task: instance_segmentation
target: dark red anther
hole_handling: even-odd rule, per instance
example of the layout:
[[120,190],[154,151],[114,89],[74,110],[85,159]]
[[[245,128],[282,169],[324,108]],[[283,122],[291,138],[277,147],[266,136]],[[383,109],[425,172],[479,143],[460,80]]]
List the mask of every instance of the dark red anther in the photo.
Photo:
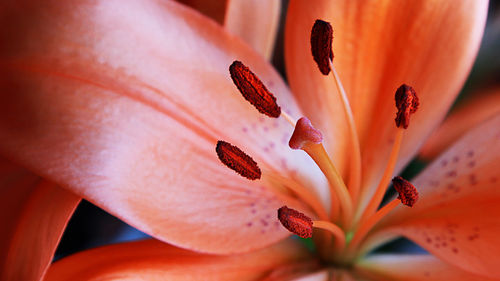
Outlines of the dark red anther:
[[331,24],[328,22],[320,20],[316,20],[312,28],[310,42],[311,40],[311,49],[313,57],[323,75],[328,75],[330,71],[330,60],[333,60],[334,55],[332,50],[333,30]]
[[293,209],[288,208],[286,205],[278,209],[278,219],[286,229],[295,234],[303,238],[308,238],[312,237],[312,233],[313,223],[311,219],[302,213],[297,211]]
[[407,206],[411,207],[415,204],[419,197],[417,189],[409,182],[401,177],[397,177],[393,178],[392,181],[394,187],[399,194],[398,199],[400,199],[403,204]]
[[247,178],[251,180],[260,179],[261,175],[261,171],[256,162],[249,156],[237,147],[230,144],[224,141],[219,140],[217,143],[216,150],[218,157],[222,163],[242,176]]
[[318,144],[322,142],[322,133],[318,130],[313,127],[309,119],[305,117],[301,117],[297,122],[293,133],[289,141],[290,148],[295,149],[302,149],[306,144],[311,143]]
[[395,96],[396,106],[398,110],[397,115],[395,119],[397,127],[400,128],[402,125],[404,129],[408,128],[410,120],[410,115],[416,112],[418,108],[419,104],[419,100],[414,89],[410,86],[403,84],[397,90]]
[[281,110],[277,104],[276,99],[273,94],[269,92],[265,86],[257,76],[247,67],[241,61],[235,61],[230,65],[229,69],[232,80],[245,99],[253,105],[260,112],[270,117],[276,118],[280,116]]

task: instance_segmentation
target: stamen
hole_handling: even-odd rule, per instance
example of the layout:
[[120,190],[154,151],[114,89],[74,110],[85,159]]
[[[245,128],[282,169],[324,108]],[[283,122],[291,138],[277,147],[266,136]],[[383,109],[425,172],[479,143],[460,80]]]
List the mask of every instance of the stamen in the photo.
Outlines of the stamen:
[[326,221],[311,220],[309,217],[302,213],[286,206],[282,206],[282,207],[278,209],[278,219],[286,229],[302,238],[312,238],[312,233],[313,227],[325,230],[329,232],[334,236],[335,240],[335,249],[342,250],[345,245],[345,235],[342,229],[336,225],[330,222]]
[[[400,149],[404,131],[404,129],[398,128],[396,133],[395,140],[392,148],[390,154],[387,164],[381,179],[376,189],[374,194],[370,200],[361,216],[360,212],[356,215],[355,222],[358,222],[361,218],[366,218],[375,212],[382,200],[391,178],[395,167]],[[361,211],[359,208],[358,211]]]
[[398,198],[393,200],[387,204],[363,222],[357,230],[348,248],[351,251],[356,248],[370,230],[384,217],[392,210],[399,205],[398,199],[405,205],[411,207],[415,204],[418,199],[418,192],[416,188],[409,182],[399,176],[392,179],[394,187],[398,192],[399,194]]
[[314,222],[313,220],[313,227],[329,231],[334,237],[335,238],[334,251],[335,252],[339,252],[343,250],[346,244],[346,240],[345,235],[342,229],[336,225],[328,221],[319,221],[315,220]]
[[281,116],[293,127],[295,127],[297,121],[292,117],[284,111],[281,111]]
[[360,242],[362,242],[368,232],[384,217],[392,210],[399,205],[400,202],[396,199],[390,202],[383,207],[374,214],[360,224],[347,248],[348,252],[352,253],[359,245]]
[[328,215],[326,210],[322,202],[318,199],[316,194],[309,189],[299,184],[295,181],[280,175],[278,172],[273,171],[273,172],[263,174],[265,179],[269,180],[272,184],[270,185],[280,185],[287,189],[293,193],[311,208],[320,219],[324,220],[328,220]]
[[286,229],[295,234],[303,238],[312,238],[312,231],[313,223],[311,219],[302,213],[297,211],[293,209],[288,208],[286,205],[278,209],[278,219]]
[[269,92],[265,86],[257,76],[247,67],[241,61],[234,61],[229,68],[232,80],[245,99],[253,105],[260,112],[270,117],[278,118],[281,113],[281,108],[276,104],[276,99],[273,94]]
[[349,184],[348,184],[351,197],[354,203],[358,201],[357,200],[361,182],[361,156],[359,139],[351,107],[343,86],[333,64],[333,53],[332,49],[333,29],[330,23],[318,19],[314,24],[311,34],[311,50],[314,58],[322,74],[328,75],[331,68],[335,83],[340,94],[349,127],[350,135],[350,145],[353,152],[349,162],[350,162]]
[[410,86],[403,84],[397,90],[395,96],[396,106],[398,110],[397,114],[395,119],[396,125],[399,129],[401,126],[405,129],[408,128],[410,120],[410,114],[415,113],[418,108],[419,104],[419,100],[414,89]]
[[329,61],[333,59],[332,44],[333,35],[333,31],[332,26],[328,22],[317,19],[312,28],[310,41],[311,43],[311,50],[314,60],[317,64],[319,69],[323,75],[328,75],[330,71]]
[[310,144],[318,144],[322,142],[323,138],[321,132],[313,127],[309,119],[305,117],[301,117],[297,122],[295,126],[295,129],[289,141],[290,148],[295,149],[302,149],[305,145]]
[[334,66],[332,61],[330,61],[330,64],[335,83],[340,94],[343,105],[344,110],[349,127],[350,135],[350,145],[353,152],[352,156],[350,160],[349,186],[349,191],[351,195],[353,202],[357,202],[361,181],[361,157],[360,144],[356,126],[353,115],[351,107],[344,88],[342,84],[339,76]]
[[356,223],[361,218],[369,216],[377,209],[381,202],[393,173],[397,160],[404,132],[404,130],[409,126],[409,116],[416,111],[419,105],[418,98],[413,88],[405,84],[404,84],[398,88],[395,94],[396,106],[398,109],[398,113],[396,119],[396,125],[398,128],[396,134],[395,139],[389,158],[385,171],[376,189],[374,194],[362,215],[359,217],[359,212],[355,219]]
[[409,182],[401,177],[400,178],[399,176],[392,179],[393,185],[396,190],[399,194],[398,199],[400,199],[403,204],[407,206],[412,207],[418,199],[418,192],[414,186]]
[[260,179],[261,177],[261,171],[257,164],[249,155],[245,154],[242,150],[237,147],[230,144],[224,141],[219,140],[216,146],[216,150],[218,157],[222,163],[242,176],[247,178],[251,180]]

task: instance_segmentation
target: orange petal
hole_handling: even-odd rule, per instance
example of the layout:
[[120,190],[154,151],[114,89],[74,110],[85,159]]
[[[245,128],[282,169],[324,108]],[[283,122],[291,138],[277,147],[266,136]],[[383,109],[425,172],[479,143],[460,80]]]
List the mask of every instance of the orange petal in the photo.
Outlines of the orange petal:
[[432,0],[416,1],[381,1],[377,0],[361,1],[317,1],[313,3],[292,0],[288,9],[285,38],[285,55],[287,70],[291,87],[306,114],[323,133],[337,164],[342,167],[350,152],[346,147],[347,130],[344,114],[332,77],[322,76],[312,58],[309,40],[312,25],[317,18],[331,22],[334,30],[333,48],[334,56],[333,62],[342,80],[351,103],[362,146],[364,189],[375,186],[382,174],[388,157],[395,131],[394,119],[396,112],[394,101],[394,92],[403,83],[410,85],[417,91],[422,106],[413,117],[402,147],[398,170],[410,160],[424,139],[442,119],[461,88],[477,52],[486,18],[488,0],[470,0],[457,2],[453,0],[437,1]]
[[426,142],[418,155],[424,159],[430,160],[436,157],[439,153],[443,151],[451,145],[465,133],[470,129],[493,116],[500,111],[500,89],[492,89],[483,93],[477,93],[469,99],[462,102],[461,106],[455,110],[447,117],[445,121],[431,136]]
[[293,279],[293,281],[329,281],[333,280],[350,281],[354,281],[358,280],[354,278],[348,271],[340,270],[333,270],[329,269],[331,270],[324,270],[320,271]]
[[423,280],[434,281],[450,280],[459,281],[464,281],[481,280],[485,281],[500,280],[500,279],[491,279],[465,272],[455,267],[449,265],[430,255],[375,255],[361,261],[357,266],[356,271],[362,276],[374,281],[385,281],[389,280],[394,281],[419,281]]
[[219,24],[223,24],[225,19],[228,2],[228,0],[209,0],[211,1],[203,0],[174,0],[184,4],[196,10],[218,22]]
[[327,281],[331,280],[330,275],[332,274],[327,270],[323,270],[310,274],[309,274],[292,279],[294,281]]
[[230,256],[217,256],[192,252],[174,247],[155,240],[149,240],[111,245],[82,252],[63,259],[53,264],[48,271],[46,281],[69,280],[129,280],[258,280],[270,273],[276,268],[284,265],[303,261],[308,257],[303,248],[289,239],[272,247],[250,253]]
[[500,113],[495,117],[472,130],[432,164],[420,175],[413,182],[419,191],[420,198],[413,208],[400,207],[396,209],[384,220],[379,228],[381,232],[373,236],[395,233],[403,235],[419,244],[433,254],[446,262],[473,273],[491,277],[500,277],[500,245],[497,240],[500,233],[500,177],[497,170],[500,165]]
[[[0,45],[2,72],[0,83],[2,95],[0,106],[0,153],[22,164],[34,172],[76,193],[137,228],[160,239],[185,247],[202,251],[221,253],[246,251],[274,243],[290,234],[281,227],[276,217],[276,210],[287,203],[268,189],[269,181],[248,181],[221,164],[214,149],[218,140],[224,140],[238,146],[257,161],[265,177],[273,179],[276,185],[297,184],[292,178],[302,179],[315,187],[326,182],[314,165],[304,154],[291,151],[286,144],[293,130],[285,120],[264,118],[251,105],[246,103],[231,80],[228,68],[235,58],[246,62],[276,96],[282,108],[299,117],[299,112],[283,81],[269,64],[238,39],[201,15],[172,1],[118,0],[86,1],[46,1],[43,6],[27,0],[23,5],[5,5],[9,8],[0,25],[0,38],[9,43]],[[289,182],[274,179],[277,175],[283,177]]]
[[229,0],[224,23],[225,28],[241,38],[267,59],[271,58],[274,47],[275,39],[277,33],[281,11],[281,0]]
[[4,159],[0,159],[0,197],[2,201],[0,205],[0,257],[0,280],[7,281],[16,281],[20,280],[37,281],[42,279],[51,261],[66,224],[81,199],[68,191],[43,180],[20,167],[15,165]]

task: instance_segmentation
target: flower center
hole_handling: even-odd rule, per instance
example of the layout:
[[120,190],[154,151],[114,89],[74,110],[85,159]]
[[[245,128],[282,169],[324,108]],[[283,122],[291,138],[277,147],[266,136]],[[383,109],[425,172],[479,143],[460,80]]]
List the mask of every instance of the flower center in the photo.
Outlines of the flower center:
[[[400,177],[393,178],[392,182],[399,196],[378,210],[393,174],[405,129],[409,126],[410,115],[416,112],[419,104],[417,96],[413,88],[407,85],[403,85],[397,89],[395,96],[397,112],[395,120],[397,128],[394,143],[382,177],[367,205],[361,204],[359,198],[361,187],[361,157],[358,135],[349,101],[333,63],[332,40],[333,29],[328,22],[317,20],[312,28],[311,41],[311,49],[313,57],[323,75],[331,75],[341,98],[347,123],[349,128],[349,148],[352,153],[347,184],[337,170],[323,145],[322,133],[314,127],[308,118],[302,117],[297,121],[282,111],[275,98],[256,75],[240,61],[234,61],[229,68],[232,80],[245,99],[253,105],[260,112],[272,118],[284,117],[293,127],[293,133],[289,142],[289,148],[302,150],[307,153],[324,174],[329,184],[330,206],[324,206],[313,191],[296,184],[285,185],[289,192],[309,207],[308,213],[313,213],[314,220],[299,211],[283,206],[278,211],[278,219],[287,230],[303,238],[313,238],[321,257],[325,260],[336,264],[349,265],[362,254],[367,235],[380,220],[401,203],[410,207],[414,205],[418,198],[418,193],[412,184]],[[251,157],[235,146],[223,141],[218,141],[216,148],[217,154],[222,163],[244,177],[253,180],[266,176]],[[270,179],[277,176],[269,175]],[[324,230],[319,232],[312,229]]]

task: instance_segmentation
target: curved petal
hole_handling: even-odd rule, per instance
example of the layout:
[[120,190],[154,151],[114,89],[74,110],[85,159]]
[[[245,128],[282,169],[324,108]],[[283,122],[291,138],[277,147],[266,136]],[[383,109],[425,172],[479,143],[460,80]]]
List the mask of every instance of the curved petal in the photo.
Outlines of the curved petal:
[[0,158],[0,226],[0,280],[9,281],[25,280],[30,281],[37,281],[42,279],[51,262],[58,243],[65,227],[79,202],[80,198],[70,192],[44,180],[20,167]]
[[329,281],[333,280],[348,281],[354,281],[359,280],[355,278],[347,271],[343,270],[331,269],[327,269],[329,270],[324,270],[302,276],[292,280],[295,281]]
[[312,3],[292,0],[288,9],[285,38],[285,59],[291,88],[306,114],[323,132],[338,165],[343,166],[349,150],[345,149],[346,123],[343,110],[332,78],[321,75],[312,59],[309,43],[311,28],[316,18],[331,22],[334,29],[333,49],[334,63],[346,89],[353,111],[361,143],[363,179],[364,188],[374,186],[381,176],[387,160],[395,132],[394,119],[395,115],[394,92],[403,83],[412,85],[419,95],[421,107],[414,117],[404,140],[397,169],[401,169],[413,156],[424,139],[441,120],[460,89],[470,69],[479,45],[487,13],[487,0],[470,0],[457,2],[453,0],[439,1],[428,0],[420,1],[381,1],[377,0],[359,1],[346,0],[332,1],[323,0]]
[[[277,97],[283,109],[296,116],[298,111],[284,83],[270,65],[239,40],[225,32],[220,26],[175,2],[154,0],[46,1],[42,4],[26,0],[22,3],[15,1],[6,4],[0,27],[1,80],[0,127],[0,152],[38,174],[76,193],[139,229],[162,240],[201,251],[221,253],[246,251],[274,243],[290,234],[280,226],[275,211],[285,203],[269,189],[270,180],[249,182],[221,164],[215,152],[217,140],[225,140],[240,147],[258,162],[266,179],[274,180],[273,185],[278,188],[288,184],[301,184],[319,186],[326,181],[306,156],[288,149],[287,142],[293,130],[285,120],[264,118],[241,97],[229,76],[228,67],[235,58],[246,62],[262,79]],[[287,180],[276,180],[277,175]]]
[[440,157],[412,182],[419,190],[419,200],[412,209],[401,207],[396,209],[384,219],[380,226],[380,236],[384,233],[395,233],[403,235],[414,241],[439,258],[462,269],[473,273],[491,277],[500,277],[500,255],[500,245],[497,241],[500,233],[500,204],[500,178],[497,170],[500,165],[500,114],[471,131]]
[[222,25],[226,16],[228,0],[209,0],[211,1],[203,0],[174,0],[184,4],[196,10],[218,22],[218,23]]
[[327,270],[324,270],[309,274],[302,276],[293,279],[293,281],[328,281],[332,279],[330,277],[331,273]]
[[111,245],[82,252],[63,259],[53,264],[47,274],[46,281],[69,280],[79,281],[104,280],[259,280],[275,268],[287,264],[303,260],[309,256],[304,251],[294,240],[289,239],[271,247],[245,254],[226,256],[217,256],[192,252],[174,247],[155,240],[149,240]]
[[483,93],[478,93],[470,99],[464,101],[460,107],[452,112],[450,116],[447,117],[445,121],[430,137],[420,151],[419,156],[426,160],[431,160],[437,156],[470,129],[473,128],[482,122],[493,116],[500,111],[500,89],[492,89]]
[[270,60],[273,52],[275,40],[279,25],[279,21],[281,14],[281,0],[229,0],[224,23],[225,28],[241,38],[267,59]]
[[459,281],[472,281],[476,280],[491,281],[500,279],[496,279],[486,278],[463,271],[455,267],[449,265],[430,255],[376,255],[363,260],[357,265],[356,270],[361,275],[374,281],[419,281],[423,280],[434,281],[450,280]]

